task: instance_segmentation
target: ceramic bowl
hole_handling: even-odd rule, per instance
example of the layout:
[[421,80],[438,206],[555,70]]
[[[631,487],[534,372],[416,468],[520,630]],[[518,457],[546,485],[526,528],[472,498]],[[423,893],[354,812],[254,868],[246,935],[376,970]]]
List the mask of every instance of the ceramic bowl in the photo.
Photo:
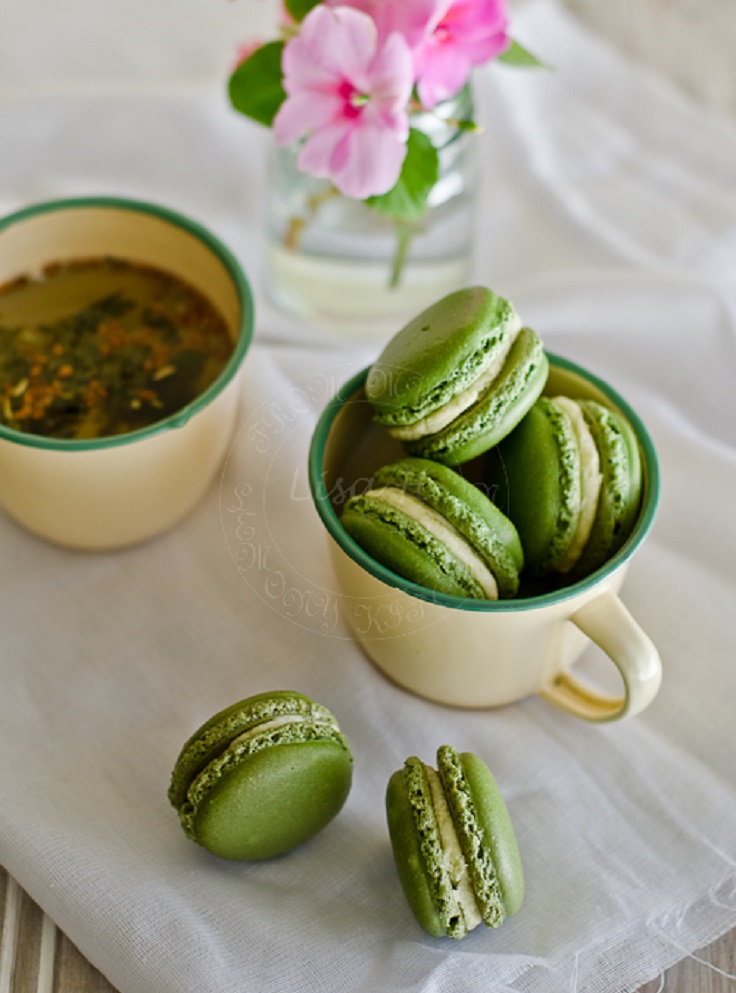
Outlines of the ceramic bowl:
[[234,344],[234,351],[219,377],[187,406],[146,428],[119,435],[83,440],[58,439],[28,434],[0,425],[0,506],[25,528],[53,542],[76,549],[97,550],[121,548],[156,536],[184,518],[205,494],[224,460],[234,427],[238,395],[238,377],[252,338],[253,306],[249,284],[236,259],[211,232],[184,216],[154,204],[116,198],[85,198],[39,203],[0,220],[0,285],[58,260],[111,255],[162,269],[192,284],[221,311]]

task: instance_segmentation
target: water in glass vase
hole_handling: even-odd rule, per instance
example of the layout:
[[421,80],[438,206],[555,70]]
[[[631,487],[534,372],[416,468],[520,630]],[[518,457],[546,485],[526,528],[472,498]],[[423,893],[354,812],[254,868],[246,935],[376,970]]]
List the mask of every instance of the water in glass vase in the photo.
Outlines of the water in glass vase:
[[270,168],[267,286],[269,296],[279,307],[311,325],[350,338],[392,333],[430,303],[468,283],[471,273],[477,166],[475,136],[458,130],[455,121],[471,119],[472,101],[468,90],[461,95],[412,120],[412,125],[426,132],[439,152],[440,176],[430,195],[428,210],[418,222],[402,225],[359,202],[341,196],[328,181],[315,178],[298,171],[294,149],[275,150]]

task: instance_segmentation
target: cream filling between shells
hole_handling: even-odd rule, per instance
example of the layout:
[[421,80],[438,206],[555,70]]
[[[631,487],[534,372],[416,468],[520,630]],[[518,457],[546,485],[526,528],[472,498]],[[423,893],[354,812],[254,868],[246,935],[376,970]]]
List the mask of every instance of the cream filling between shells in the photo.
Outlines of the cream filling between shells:
[[442,848],[445,867],[452,883],[454,892],[466,926],[469,931],[481,923],[482,915],[477,903],[467,863],[463,855],[459,840],[439,775],[435,769],[425,766]]
[[308,721],[317,724],[321,724],[335,731],[339,730],[337,724],[333,722],[320,721],[318,718],[303,714],[288,714],[265,721],[251,728],[237,736],[230,742],[228,747],[247,741],[266,732],[288,724],[302,723]]
[[576,564],[588,540],[596,513],[602,481],[602,475],[600,469],[600,459],[596,444],[579,405],[571,398],[563,396],[553,397],[554,402],[570,419],[580,457],[581,475],[581,506],[578,526],[570,546],[560,568],[560,572],[567,572]]
[[410,425],[389,428],[389,433],[400,440],[413,441],[440,431],[476,402],[478,398],[491,384],[499,374],[521,327],[521,319],[517,314],[509,323],[506,337],[499,350],[492,354],[488,365],[482,368],[477,378],[462,392],[454,397],[444,405],[422,419]]
[[436,511],[416,497],[396,487],[379,487],[366,493],[365,498],[384,502],[415,520],[447,548],[468,570],[482,588],[488,599],[498,599],[499,594],[498,587],[494,574],[463,536]]

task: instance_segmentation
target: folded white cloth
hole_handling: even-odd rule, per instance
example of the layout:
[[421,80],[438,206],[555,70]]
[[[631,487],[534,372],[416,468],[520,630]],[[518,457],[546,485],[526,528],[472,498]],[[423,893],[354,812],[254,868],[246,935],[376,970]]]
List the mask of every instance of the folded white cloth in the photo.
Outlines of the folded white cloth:
[[[239,426],[222,477],[185,523],[154,542],[116,554],[79,555],[40,542],[1,516],[0,860],[121,993],[179,993],[441,991],[538,993],[630,991],[736,924],[736,791],[732,702],[736,693],[733,629],[736,466],[736,285],[731,262],[736,244],[735,131],[701,113],[660,80],[634,68],[545,1],[521,10],[516,35],[555,67],[535,74],[494,68],[478,77],[487,166],[476,278],[508,296],[551,348],[610,380],[638,410],[659,448],[663,481],[661,512],[627,579],[623,597],[661,650],[665,673],[661,693],[640,718],[606,726],[587,725],[534,698],[494,712],[460,712],[415,699],[382,679],[351,641],[339,617],[322,529],[308,499],[305,458],[316,417],[335,388],[374,357],[378,343],[343,346],[280,316],[260,293],[265,137],[226,109],[220,87],[206,85],[5,94],[0,101],[0,195],[7,209],[44,197],[105,192],[160,200],[209,224],[238,254],[256,287],[257,339],[245,365]],[[165,797],[171,768],[184,738],[216,710],[254,692],[279,687],[300,689],[334,710],[355,751],[355,782],[344,811],[322,834],[286,857],[260,864],[231,864],[213,858],[185,838]],[[510,807],[526,868],[527,896],[521,912],[496,932],[481,927],[460,944],[426,937],[409,914],[392,863],[382,804],[387,778],[412,753],[429,761],[442,742],[480,753],[492,768]]]

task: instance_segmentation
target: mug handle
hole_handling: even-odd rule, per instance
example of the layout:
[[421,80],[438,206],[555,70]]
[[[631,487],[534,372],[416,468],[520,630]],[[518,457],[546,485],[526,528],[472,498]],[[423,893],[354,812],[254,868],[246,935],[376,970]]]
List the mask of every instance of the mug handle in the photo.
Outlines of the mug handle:
[[661,661],[657,649],[616,594],[607,591],[580,609],[569,618],[578,628],[608,655],[620,672],[624,686],[624,696],[619,698],[602,695],[576,679],[568,672],[560,672],[541,692],[545,698],[578,716],[589,720],[602,722],[632,716],[644,710],[654,698],[660,686],[662,675]]

